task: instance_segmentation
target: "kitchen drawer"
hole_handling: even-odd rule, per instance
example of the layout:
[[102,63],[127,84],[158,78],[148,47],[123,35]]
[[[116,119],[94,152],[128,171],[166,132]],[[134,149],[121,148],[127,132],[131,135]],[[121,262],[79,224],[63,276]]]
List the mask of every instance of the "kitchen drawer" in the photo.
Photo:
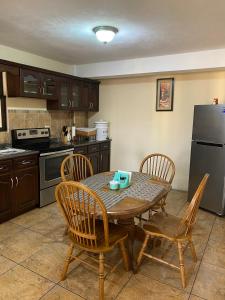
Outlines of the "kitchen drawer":
[[32,166],[37,165],[37,156],[33,155],[29,155],[31,156],[20,157],[13,160],[15,170],[20,169],[22,169],[27,168]]
[[102,150],[106,150],[110,149],[110,142],[105,142],[100,144],[100,149]]
[[74,152],[75,154],[79,154],[86,155],[87,153],[87,147],[86,146],[82,146],[80,147],[76,147],[74,148]]
[[100,149],[99,144],[92,144],[94,145],[89,145],[88,148],[88,153],[92,153],[99,152]]
[[12,169],[12,160],[2,160],[4,161],[0,161],[0,174],[4,174],[10,172]]

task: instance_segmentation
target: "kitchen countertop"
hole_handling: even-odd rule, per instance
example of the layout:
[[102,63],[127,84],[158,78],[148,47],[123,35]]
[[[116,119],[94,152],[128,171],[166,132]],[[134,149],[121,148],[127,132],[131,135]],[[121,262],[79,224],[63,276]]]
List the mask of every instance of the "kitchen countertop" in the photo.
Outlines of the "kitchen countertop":
[[96,141],[85,141],[72,143],[73,146],[76,147],[82,146],[86,146],[94,144],[98,144],[106,142],[110,142],[113,140],[111,139],[106,139],[108,140]]
[[[0,160],[12,159],[15,158],[30,155],[39,155],[39,151],[29,150],[27,150],[21,153],[6,154],[2,155],[0,153]],[[74,148],[82,146],[86,146],[94,144],[100,144],[106,142],[111,142],[111,139],[106,139],[108,140],[98,141],[86,141],[71,143],[71,147],[72,145]],[[8,147],[13,147],[9,144],[0,144],[0,150],[2,147],[2,149],[7,146]]]
[[24,150],[26,151],[19,153],[7,154],[1,155],[0,153],[0,161],[3,160],[11,159],[19,157],[27,156],[32,155],[39,155],[39,151],[28,150]]

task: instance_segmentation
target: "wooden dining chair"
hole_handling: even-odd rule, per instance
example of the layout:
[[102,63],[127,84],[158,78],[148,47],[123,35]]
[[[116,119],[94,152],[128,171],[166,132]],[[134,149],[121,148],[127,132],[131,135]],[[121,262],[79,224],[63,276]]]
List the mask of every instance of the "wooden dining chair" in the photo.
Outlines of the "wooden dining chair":
[[[137,260],[137,267],[139,267],[142,260],[143,256],[145,256],[159,262],[163,263],[176,269],[180,271],[182,284],[184,289],[186,285],[185,271],[184,264],[184,257],[183,255],[185,250],[189,245],[194,261],[197,261],[196,251],[192,239],[192,230],[194,225],[196,221],[196,217],[199,206],[209,175],[210,174],[205,174],[194,195],[183,217],[179,218],[172,215],[166,214],[159,212],[153,215],[150,222],[144,225],[143,227],[145,231],[145,238]],[[163,259],[165,255],[171,247],[168,247],[165,252],[162,254],[161,258],[154,256],[145,252],[148,242],[150,238],[162,238],[170,241],[170,246],[174,243],[177,245],[179,258],[179,267],[173,264],[168,262]]]
[[79,181],[93,175],[93,169],[92,165],[90,161],[86,156],[79,154],[74,154],[67,156],[63,161],[61,165],[61,175],[62,181],[71,181],[69,180],[75,181]]
[[[80,258],[80,256],[83,252],[99,254],[99,299],[104,299],[104,253],[112,251],[117,244],[120,248],[126,271],[129,267],[129,262],[127,252],[125,246],[125,241],[127,237],[127,231],[121,226],[108,222],[107,212],[103,202],[96,193],[84,185],[78,182],[73,182],[61,182],[56,188],[55,194],[57,202],[62,211],[68,225],[69,235],[71,242],[66,259],[65,261],[61,279],[64,280],[70,263],[75,260],[78,260],[93,267],[93,265]],[[73,255],[74,246],[80,250],[77,255]],[[118,263],[110,269],[113,271],[119,263]],[[93,255],[89,257],[96,260]]]
[[[159,153],[155,153],[149,155],[145,157],[141,163],[140,167],[139,172],[146,173],[151,176],[153,181],[156,181],[166,185],[168,184],[171,185],[175,174],[175,165],[173,161],[167,156]],[[165,196],[155,205],[151,208],[149,212],[154,211],[158,211],[160,208],[164,213],[165,211],[166,199],[167,196]],[[149,214],[149,219],[151,215],[152,214]],[[139,218],[141,217],[140,215]]]

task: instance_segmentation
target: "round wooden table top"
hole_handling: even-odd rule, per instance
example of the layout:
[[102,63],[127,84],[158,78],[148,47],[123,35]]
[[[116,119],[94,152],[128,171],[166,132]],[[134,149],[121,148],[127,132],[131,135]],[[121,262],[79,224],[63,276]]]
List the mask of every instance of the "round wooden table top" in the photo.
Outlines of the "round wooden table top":
[[104,173],[97,174],[82,181],[82,183],[94,190],[100,197],[103,201],[106,207],[107,211],[109,217],[116,219],[129,219],[141,214],[147,211],[167,195],[171,188],[170,184],[156,180],[150,175],[138,172],[132,172],[132,176],[130,188],[115,190],[110,190],[108,183],[113,178],[114,172],[106,172]]

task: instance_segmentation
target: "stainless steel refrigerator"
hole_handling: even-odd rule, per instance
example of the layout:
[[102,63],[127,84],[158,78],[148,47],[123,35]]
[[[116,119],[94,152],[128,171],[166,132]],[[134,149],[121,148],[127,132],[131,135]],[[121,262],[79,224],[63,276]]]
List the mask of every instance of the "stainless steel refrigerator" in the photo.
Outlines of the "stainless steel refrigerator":
[[203,198],[200,204],[200,207],[213,212],[219,215],[225,215],[225,105],[195,105],[194,110],[193,128],[192,137],[190,168],[189,179],[188,200],[190,201],[193,196],[196,189],[202,178],[205,173],[209,173],[210,175]]

